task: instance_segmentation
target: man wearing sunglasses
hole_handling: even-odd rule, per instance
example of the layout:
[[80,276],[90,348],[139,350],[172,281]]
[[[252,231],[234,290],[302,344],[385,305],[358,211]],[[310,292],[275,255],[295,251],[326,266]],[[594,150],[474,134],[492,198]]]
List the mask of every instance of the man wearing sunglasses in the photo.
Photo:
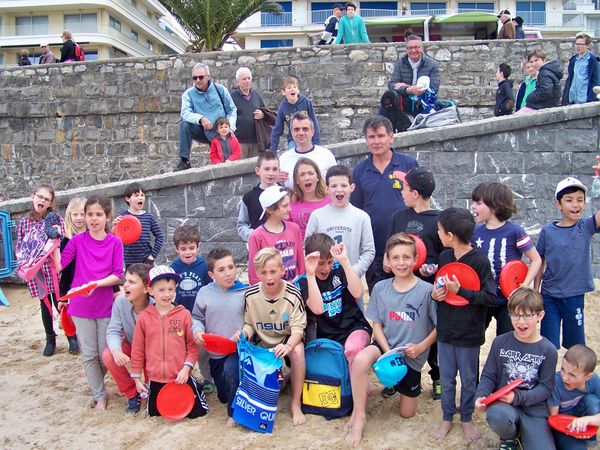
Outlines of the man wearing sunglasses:
[[192,78],[194,86],[186,90],[182,96],[179,148],[179,156],[181,160],[173,171],[179,171],[192,168],[189,160],[192,142],[194,140],[208,144],[216,135],[215,121],[220,117],[227,117],[232,132],[236,130],[237,109],[227,89],[220,84],[214,82],[210,77],[210,71],[208,66],[198,62],[192,69]]

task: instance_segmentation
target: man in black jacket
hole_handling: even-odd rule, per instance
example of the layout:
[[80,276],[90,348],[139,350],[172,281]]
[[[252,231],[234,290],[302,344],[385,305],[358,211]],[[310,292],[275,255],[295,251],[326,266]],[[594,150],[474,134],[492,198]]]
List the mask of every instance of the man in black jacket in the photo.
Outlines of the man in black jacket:
[[231,92],[231,96],[234,103],[237,108],[237,118],[235,134],[241,145],[241,153],[242,158],[257,157],[260,152],[257,140],[256,125],[255,121],[264,119],[264,112],[259,108],[264,108],[264,103],[259,93],[253,89],[253,80],[251,70],[247,67],[239,67],[236,72],[236,76],[237,88]]
[[417,97],[421,95],[425,92],[424,88],[416,85],[418,78],[422,76],[427,76],[431,79],[429,87],[438,92],[440,83],[439,68],[438,63],[432,58],[424,54],[424,49],[420,36],[412,35],[406,38],[406,46],[407,54],[395,63],[392,75],[388,84],[388,89],[394,91],[399,94],[403,105],[403,111],[411,116],[415,116],[423,111],[420,101],[410,97],[412,96]]
[[575,48],[576,54],[569,59],[568,68],[568,77],[566,81],[562,99],[562,105],[577,104],[596,101],[596,96],[593,92],[593,87],[600,84],[600,66],[598,57],[590,51],[591,43],[591,37],[583,32],[576,35]]

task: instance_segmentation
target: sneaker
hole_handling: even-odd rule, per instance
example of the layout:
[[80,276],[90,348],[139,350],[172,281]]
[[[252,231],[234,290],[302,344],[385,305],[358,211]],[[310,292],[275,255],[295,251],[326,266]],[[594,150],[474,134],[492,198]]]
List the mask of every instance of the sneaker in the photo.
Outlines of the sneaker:
[[210,394],[216,391],[216,387],[214,383],[210,381],[204,381],[203,386],[203,392],[206,394]]
[[381,394],[383,397],[384,398],[389,398],[393,397],[398,393],[396,389],[393,387],[387,387],[382,390]]
[[128,400],[128,405],[125,411],[127,413],[132,414],[137,413],[140,411],[141,407],[141,397],[139,393],[136,396]]
[[191,168],[191,165],[189,161],[185,161],[181,160],[178,165],[174,168],[174,172],[186,170]]
[[433,381],[433,400],[440,400],[441,398],[441,385],[439,380],[435,380],[437,381]]
[[511,439],[507,440],[501,439],[500,441],[499,450],[522,450],[522,447],[520,442],[518,438],[514,438],[516,439]]

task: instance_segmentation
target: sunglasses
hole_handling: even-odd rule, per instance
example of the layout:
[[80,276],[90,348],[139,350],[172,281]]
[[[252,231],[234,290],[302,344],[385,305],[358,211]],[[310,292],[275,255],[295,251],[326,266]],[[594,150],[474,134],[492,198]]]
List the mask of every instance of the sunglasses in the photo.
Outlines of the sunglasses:
[[194,81],[199,80],[201,81],[208,77],[206,75],[202,75],[200,76],[192,76],[192,78]]

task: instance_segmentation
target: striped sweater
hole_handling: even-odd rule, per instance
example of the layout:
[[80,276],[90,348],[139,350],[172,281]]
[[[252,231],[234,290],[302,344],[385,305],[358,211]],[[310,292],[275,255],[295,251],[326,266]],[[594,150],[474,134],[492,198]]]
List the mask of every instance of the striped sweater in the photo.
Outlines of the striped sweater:
[[[142,233],[138,241],[132,244],[124,245],[124,261],[126,265],[144,262],[150,256],[156,258],[162,247],[164,240],[164,236],[158,223],[153,215],[145,211],[141,214],[133,214],[127,210],[120,212],[119,216],[130,215],[135,216],[140,222],[142,226]],[[154,237],[154,246],[152,243],[152,234]]]

